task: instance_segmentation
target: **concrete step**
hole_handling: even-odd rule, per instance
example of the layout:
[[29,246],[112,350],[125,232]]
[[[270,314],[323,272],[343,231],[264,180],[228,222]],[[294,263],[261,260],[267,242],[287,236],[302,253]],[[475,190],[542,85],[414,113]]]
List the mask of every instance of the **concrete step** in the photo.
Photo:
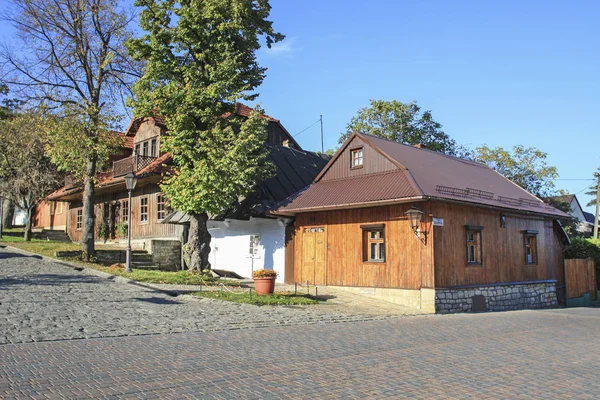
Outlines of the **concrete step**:
[[36,239],[52,241],[67,242],[71,242],[71,240],[65,231],[59,230],[48,230],[44,229],[40,232],[35,232],[34,235]]

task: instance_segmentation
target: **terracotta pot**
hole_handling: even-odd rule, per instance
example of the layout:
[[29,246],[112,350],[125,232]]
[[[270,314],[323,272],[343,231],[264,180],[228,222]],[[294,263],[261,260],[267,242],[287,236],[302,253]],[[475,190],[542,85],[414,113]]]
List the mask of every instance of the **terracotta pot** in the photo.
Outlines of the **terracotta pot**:
[[253,278],[255,285],[255,290],[257,294],[261,295],[266,294],[270,294],[274,293],[275,281],[276,277],[263,277],[261,278]]

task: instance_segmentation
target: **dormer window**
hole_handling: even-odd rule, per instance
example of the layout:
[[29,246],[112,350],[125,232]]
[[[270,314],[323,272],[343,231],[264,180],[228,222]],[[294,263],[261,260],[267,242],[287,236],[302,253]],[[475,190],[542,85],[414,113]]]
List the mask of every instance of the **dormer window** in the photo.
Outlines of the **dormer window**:
[[351,150],[351,168],[359,168],[363,166],[363,148],[359,148]]

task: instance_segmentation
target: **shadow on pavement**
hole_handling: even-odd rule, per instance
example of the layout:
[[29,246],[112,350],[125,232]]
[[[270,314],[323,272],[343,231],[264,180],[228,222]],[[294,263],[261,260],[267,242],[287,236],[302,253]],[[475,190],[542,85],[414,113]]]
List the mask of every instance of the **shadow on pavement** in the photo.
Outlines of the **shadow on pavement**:
[[162,298],[156,297],[151,297],[147,298],[133,298],[133,300],[151,303],[153,304],[170,305],[182,304],[181,302]]

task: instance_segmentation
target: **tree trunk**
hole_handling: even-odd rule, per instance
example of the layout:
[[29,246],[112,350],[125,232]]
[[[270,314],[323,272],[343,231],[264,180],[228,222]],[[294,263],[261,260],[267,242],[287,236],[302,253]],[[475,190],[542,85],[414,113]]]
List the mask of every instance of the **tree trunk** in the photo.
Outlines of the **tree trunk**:
[[190,226],[188,240],[186,244],[183,247],[184,260],[189,269],[202,271],[211,269],[211,265],[209,261],[210,246],[211,236],[207,228],[208,215],[206,213],[198,214],[190,213]]
[[24,235],[24,240],[27,242],[31,241],[32,235],[32,219],[33,211],[34,207],[28,207],[26,211],[26,223]]
[[5,198],[4,198],[1,205],[0,206],[3,207],[3,214],[2,227],[5,228],[12,228],[13,226],[14,210],[15,212],[14,204],[9,200]]
[[83,207],[83,219],[82,242],[82,249],[84,257],[88,262],[95,253],[94,236],[95,217],[94,208],[94,194],[95,190],[94,185],[96,170],[96,157],[91,157],[88,161],[86,176],[84,180]]

